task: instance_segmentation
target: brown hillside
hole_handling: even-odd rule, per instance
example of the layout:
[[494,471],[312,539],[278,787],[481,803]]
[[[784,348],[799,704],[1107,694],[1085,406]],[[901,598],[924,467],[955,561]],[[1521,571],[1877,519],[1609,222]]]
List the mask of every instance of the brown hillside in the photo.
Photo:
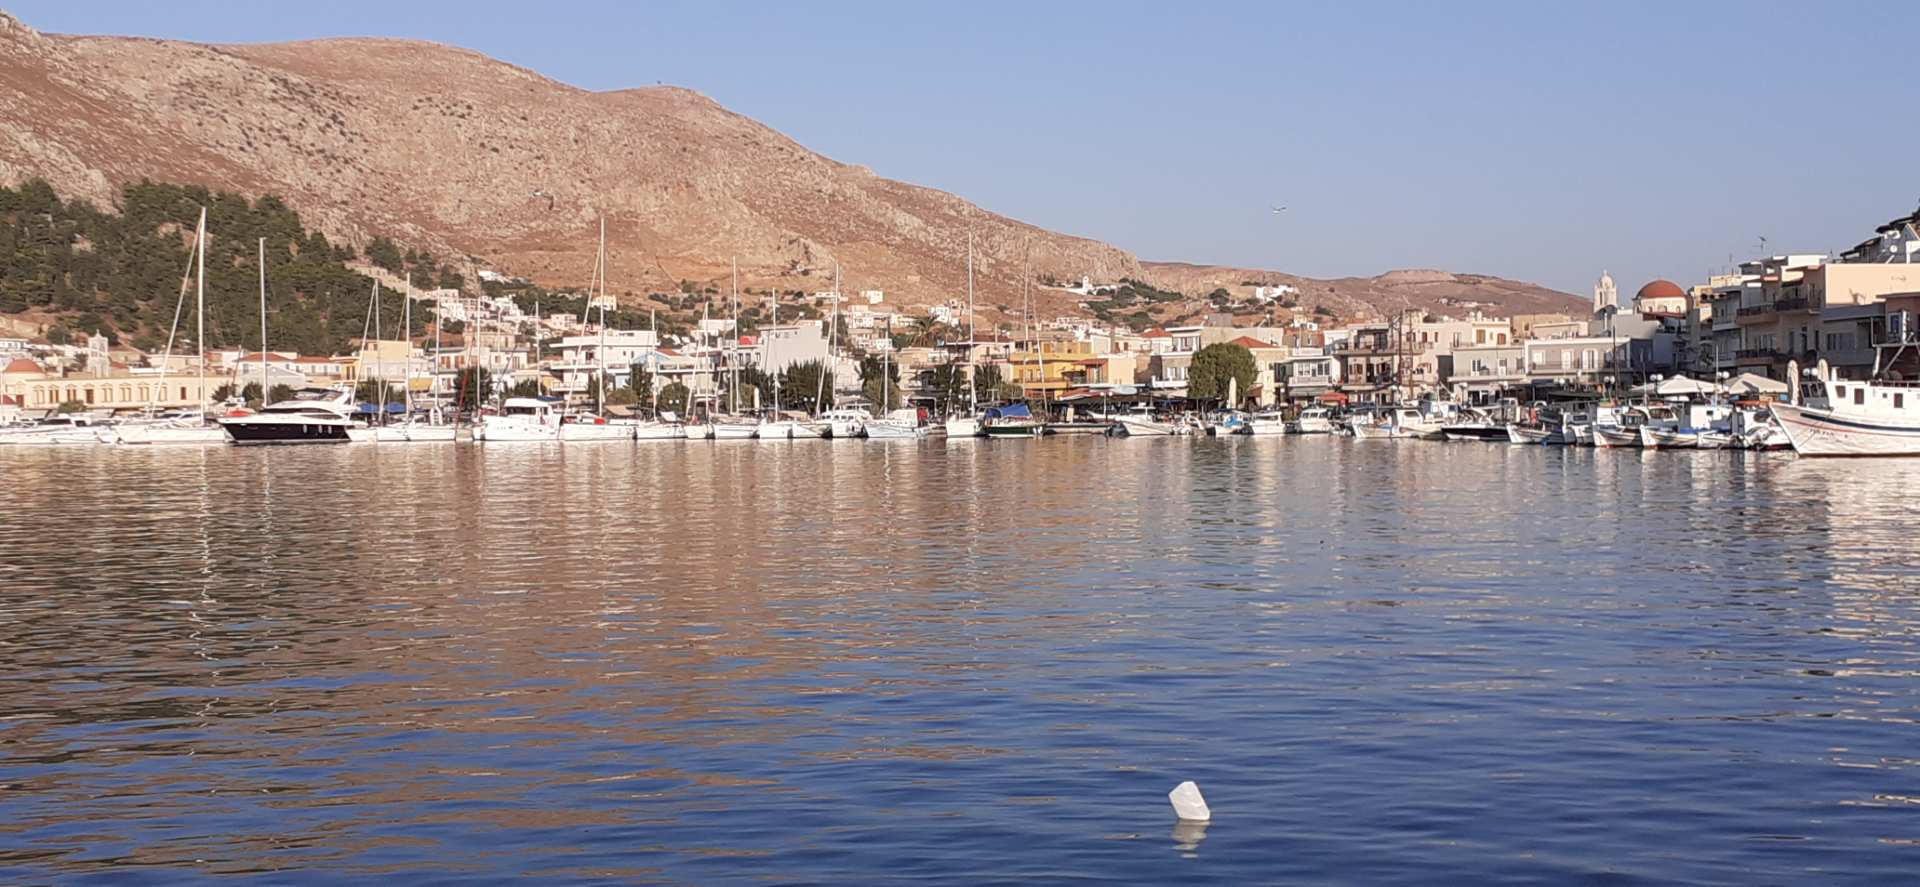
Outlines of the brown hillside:
[[[1117,247],[1044,230],[982,210],[953,195],[878,177],[861,167],[835,162],[690,90],[665,87],[591,93],[466,50],[408,40],[348,39],[261,45],[217,46],[137,38],[42,35],[0,12],[0,183],[42,176],[62,192],[110,204],[120,183],[142,178],[280,195],[316,226],[353,244],[377,234],[553,285],[583,284],[591,270],[596,217],[607,215],[612,288],[617,292],[667,290],[683,278],[704,283],[724,279],[730,257],[738,255],[744,286],[826,289],[837,261],[845,270],[845,290],[885,289],[890,301],[923,305],[962,293],[967,229],[977,231],[982,303],[1017,305],[1020,268],[1062,279],[1144,277],[1187,291],[1199,287],[1207,269],[1143,263]],[[1325,281],[1355,310],[1401,292],[1464,294],[1502,306],[1520,298],[1531,309],[1542,289],[1495,279],[1451,277],[1451,282],[1404,287],[1379,281]]]

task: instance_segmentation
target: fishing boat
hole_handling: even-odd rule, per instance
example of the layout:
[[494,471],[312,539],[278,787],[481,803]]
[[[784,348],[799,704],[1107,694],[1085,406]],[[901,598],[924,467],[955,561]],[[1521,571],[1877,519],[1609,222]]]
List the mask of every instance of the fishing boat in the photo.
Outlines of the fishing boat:
[[1816,383],[1824,392],[1824,407],[1776,403],[1770,408],[1796,453],[1803,456],[1897,456],[1920,455],[1920,385],[1910,382],[1839,380],[1828,378],[1823,366]]
[[1127,436],[1184,436],[1194,434],[1198,425],[1197,421],[1185,416],[1165,419],[1153,417],[1149,415],[1130,414],[1119,417],[1116,421],[1117,427]]
[[1442,432],[1445,439],[1453,441],[1509,441],[1510,437],[1504,424],[1496,422],[1484,411],[1470,408],[1462,411],[1454,420],[1443,425]]
[[1691,429],[1671,428],[1661,428],[1650,425],[1641,425],[1638,430],[1641,447],[1645,449],[1692,449],[1700,446],[1700,433]]
[[1037,438],[1047,434],[1047,424],[1034,416],[1025,404],[1012,404],[987,409],[982,423],[984,435],[991,438]]
[[1389,440],[1395,437],[1391,414],[1384,412],[1360,412],[1352,415],[1348,422],[1348,431],[1357,440]]
[[1276,410],[1256,412],[1249,418],[1241,433],[1253,436],[1274,436],[1287,434],[1288,424],[1283,413]]
[[1320,407],[1311,407],[1302,411],[1290,425],[1289,432],[1299,434],[1331,434],[1334,430],[1331,413],[1328,409]]
[[1507,429],[1510,442],[1514,444],[1559,446],[1569,444],[1574,440],[1570,429],[1564,426],[1557,427],[1538,425],[1508,424]]
[[246,445],[275,444],[345,443],[351,440],[350,431],[363,428],[353,418],[357,405],[351,391],[322,388],[305,388],[294,391],[291,398],[273,403],[250,415],[222,417],[218,422],[233,443]]
[[1445,440],[1445,428],[1444,423],[1428,415],[1420,409],[1409,407],[1399,407],[1392,411],[1391,428],[1393,437],[1439,440]]
[[513,397],[506,400],[498,414],[484,416],[474,430],[474,440],[492,443],[523,442],[545,442],[558,440],[562,417],[554,400],[536,397]]

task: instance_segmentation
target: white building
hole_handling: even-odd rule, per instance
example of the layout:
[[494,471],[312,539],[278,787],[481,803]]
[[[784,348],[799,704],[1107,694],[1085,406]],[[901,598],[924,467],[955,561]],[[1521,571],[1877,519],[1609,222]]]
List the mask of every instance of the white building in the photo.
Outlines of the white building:
[[564,337],[559,343],[560,357],[546,368],[559,379],[550,390],[563,396],[584,395],[595,373],[603,367],[612,378],[614,387],[625,386],[631,376],[630,367],[637,362],[643,362],[658,346],[657,334],[650,330],[607,330],[604,334],[598,333]]

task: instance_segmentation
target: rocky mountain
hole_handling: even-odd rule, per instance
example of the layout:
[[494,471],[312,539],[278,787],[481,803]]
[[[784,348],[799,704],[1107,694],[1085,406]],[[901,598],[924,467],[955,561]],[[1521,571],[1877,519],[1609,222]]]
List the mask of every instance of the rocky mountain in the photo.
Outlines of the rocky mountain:
[[[1145,263],[1121,249],[994,215],[951,194],[879,177],[862,167],[831,160],[690,90],[668,86],[593,93],[466,50],[415,41],[360,39],[222,46],[150,39],[42,34],[0,12],[0,183],[46,178],[60,192],[111,205],[124,182],[146,179],[278,195],[336,241],[362,245],[376,234],[552,286],[583,285],[591,272],[599,217],[607,219],[613,291],[638,294],[723,281],[736,255],[745,288],[827,289],[836,263],[845,269],[844,290],[882,289],[902,304],[927,304],[963,292],[967,231],[977,233],[982,304],[1018,306],[1023,268],[1053,279],[1146,279],[1198,295],[1212,279],[1300,281],[1304,289],[1332,288],[1323,301],[1343,312],[1394,306],[1400,292],[1532,309],[1561,295],[1525,284],[1437,272],[1446,280],[1311,281],[1280,274]],[[1070,307],[1073,299],[1045,290],[1041,310]]]

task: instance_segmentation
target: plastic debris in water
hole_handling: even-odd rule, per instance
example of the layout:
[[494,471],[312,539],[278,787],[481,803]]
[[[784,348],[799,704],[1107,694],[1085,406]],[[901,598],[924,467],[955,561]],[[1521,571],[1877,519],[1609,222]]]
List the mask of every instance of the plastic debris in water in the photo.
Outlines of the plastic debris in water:
[[1211,817],[1209,808],[1196,784],[1190,780],[1181,783],[1168,794],[1177,817],[1182,821],[1209,822]]

